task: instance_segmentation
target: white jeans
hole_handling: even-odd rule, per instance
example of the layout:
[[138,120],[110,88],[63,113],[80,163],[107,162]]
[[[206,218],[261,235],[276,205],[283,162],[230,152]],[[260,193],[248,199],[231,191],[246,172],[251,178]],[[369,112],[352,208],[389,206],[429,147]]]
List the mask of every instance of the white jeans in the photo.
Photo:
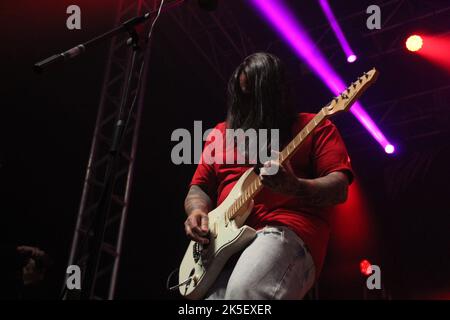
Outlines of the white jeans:
[[233,299],[239,300],[274,299],[302,299],[313,285],[315,277],[315,268],[312,258],[301,239],[289,228],[282,226],[269,226],[257,231],[257,236],[251,244],[239,255],[229,260],[214,284],[206,295],[206,299],[210,300]]

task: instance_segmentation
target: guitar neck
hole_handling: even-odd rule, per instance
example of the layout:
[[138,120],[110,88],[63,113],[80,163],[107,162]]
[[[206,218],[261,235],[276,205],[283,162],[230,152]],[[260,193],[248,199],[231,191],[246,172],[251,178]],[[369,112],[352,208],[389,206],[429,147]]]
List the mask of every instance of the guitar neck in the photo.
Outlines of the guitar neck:
[[[365,73],[354,82],[343,92],[339,96],[335,98],[326,106],[319,111],[314,117],[279,154],[279,162],[282,164],[286,162],[298,149],[304,141],[314,130],[318,126],[327,118],[339,112],[348,111],[357,98],[378,78],[378,72],[374,67],[370,71]],[[258,175],[253,172],[247,176],[246,187],[242,192],[241,196],[236,199],[233,204],[226,213],[226,218],[233,219],[245,203],[255,197],[258,192],[262,189],[262,184]]]
[[[313,132],[315,128],[319,126],[327,117],[321,108],[321,111],[317,114],[314,117],[291,141],[279,154],[279,162],[282,164],[286,162],[298,149],[308,136]],[[234,204],[230,207],[226,214],[228,219],[233,219],[237,214],[244,204],[255,197],[263,187],[258,175],[254,174],[248,177],[249,181],[248,187],[244,189],[241,196],[235,200]]]
[[302,129],[280,153],[279,158],[279,162],[282,164],[286,162],[298,149],[303,142],[327,117],[321,108],[321,111],[315,115],[313,119],[311,119],[309,123]]

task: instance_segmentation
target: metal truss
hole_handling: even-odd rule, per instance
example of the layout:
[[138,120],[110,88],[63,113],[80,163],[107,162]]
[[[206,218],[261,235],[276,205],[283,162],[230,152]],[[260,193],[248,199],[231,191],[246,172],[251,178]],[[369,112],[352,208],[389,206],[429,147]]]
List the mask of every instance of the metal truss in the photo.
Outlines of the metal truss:
[[[366,105],[366,110],[373,116],[376,123],[386,128],[390,128],[402,133],[402,143],[418,143],[427,139],[448,136],[449,128],[446,124],[449,120],[442,116],[448,114],[447,107],[443,101],[450,100],[450,86],[443,84],[443,86],[408,95],[404,95],[388,101],[384,101],[374,105]],[[403,38],[410,32],[409,28],[418,22],[431,25],[436,29],[436,18],[445,21],[445,17],[450,15],[450,5],[446,3],[418,2],[403,0],[385,0],[378,3],[382,13],[382,25],[380,30],[365,30],[365,24],[362,28],[362,33],[353,36],[361,41],[370,41],[370,45],[374,52],[365,58],[371,61],[376,61],[392,53],[403,50],[404,44]],[[328,37],[332,36],[330,24],[326,23],[307,30],[330,63],[338,68],[342,65],[346,65],[345,59],[338,59],[341,53],[340,45],[335,41],[327,44]],[[352,150],[366,150],[370,147],[366,145],[358,146],[357,137],[368,133],[361,126],[361,130],[341,131],[346,139],[353,140]],[[344,26],[367,15],[365,9],[337,19]],[[282,45],[282,40],[278,39],[270,42],[269,47]],[[439,35],[448,34],[448,30],[437,30]],[[307,68],[303,68],[300,77],[308,73]]]
[[[450,85],[445,85],[440,87],[426,90],[368,106],[367,111],[373,115],[378,115],[378,118],[374,119],[377,123],[385,128],[391,128],[400,133],[402,137],[402,143],[412,143],[416,144],[422,141],[426,142],[430,138],[436,139],[441,137],[444,138],[450,136],[450,128],[448,124],[450,121],[450,116],[448,112],[448,102],[450,99]],[[362,135],[366,134],[366,131],[362,129],[354,131],[343,130],[342,133],[346,140],[357,140]],[[356,151],[367,150],[370,146],[363,146],[352,149]]]
[[[91,225],[97,207],[105,177],[106,161],[111,142],[114,124],[117,118],[119,109],[123,96],[123,90],[126,79],[131,74],[133,80],[130,90],[130,101],[126,101],[126,114],[130,110],[132,97],[136,94],[139,69],[131,70],[131,57],[132,51],[127,44],[128,35],[123,34],[112,39],[106,63],[106,70],[100,98],[99,108],[84,183],[82,195],[68,265],[78,265],[83,272],[85,270],[89,252],[88,239],[94,234]],[[138,138],[144,95],[140,93],[125,133],[117,166],[118,170],[115,179],[115,185],[110,203],[105,235],[102,246],[99,268],[94,278],[94,293],[91,299],[113,299],[115,291],[122,247],[122,243],[128,210]],[[158,7],[160,1],[152,0],[120,0],[115,24],[117,25],[131,18],[146,12],[154,12]],[[142,49],[137,56],[136,64],[138,68],[144,60],[147,67],[150,54],[148,45],[143,53]],[[80,292],[68,290],[65,299],[79,298]],[[147,70],[143,69],[141,86],[145,87]]]
[[[361,24],[361,32],[355,33],[355,37],[365,41],[371,41],[374,51],[367,59],[376,59],[403,49],[403,43],[402,39],[406,33],[398,32],[398,30],[404,30],[416,22],[431,20],[443,15],[450,15],[450,5],[432,5],[431,2],[416,2],[404,0],[385,0],[377,3],[381,10],[382,16],[382,25],[380,30],[367,30],[365,24]],[[330,63],[338,67],[348,63],[343,59],[339,59],[342,50],[340,44],[333,40],[328,44],[323,44],[331,34],[331,27],[328,22],[306,30],[312,39],[316,39],[316,44],[327,58]],[[337,19],[338,23],[344,26],[355,21],[365,21],[360,17],[367,17],[366,8]],[[283,40],[277,39],[273,39],[268,46],[272,48],[282,45]]]
[[183,8],[171,10],[169,14],[174,22],[177,24],[184,34],[192,43],[201,55],[221,80],[225,83],[230,73],[247,55],[255,50],[255,47],[251,40],[241,28],[235,16],[232,11],[230,4],[226,1],[222,1],[218,9],[214,12],[209,13],[201,12],[192,1],[184,3]]
[[[443,15],[447,15],[450,19],[450,5],[448,5],[438,7],[432,6],[428,3],[420,3],[421,7],[419,8],[417,3],[411,1],[399,0],[387,18],[383,20],[382,29],[368,32],[363,35],[363,40],[370,39],[374,45],[375,51],[372,55],[368,56],[368,59],[378,59],[392,53],[403,50],[404,46],[404,38],[410,31],[413,24],[418,22],[427,23],[431,25],[435,24],[437,18],[442,18]],[[439,30],[438,33],[440,33],[449,30]]]
[[448,102],[450,98],[450,84],[438,88],[416,93],[376,105],[374,108],[383,108],[383,112],[379,121],[385,127],[390,127],[400,134],[403,146],[410,145],[408,151],[396,157],[396,161],[388,162],[385,169],[385,183],[388,196],[393,200],[413,185],[425,183],[429,172],[437,159],[450,149],[450,115],[448,111]]
[[[439,16],[446,14],[450,14],[450,5],[435,5],[425,2],[416,2],[404,0],[386,0],[378,3],[382,16],[381,20],[382,24],[380,30],[367,30],[365,24],[361,25],[361,31],[367,31],[360,33],[359,37],[364,41],[371,40],[375,52],[366,59],[375,59],[394,52],[403,49],[403,43],[402,39],[406,34],[397,30],[405,30],[414,23],[434,19]],[[318,47],[324,37],[331,29],[330,25],[327,23],[307,30],[316,40],[316,44]],[[361,17],[367,17],[366,8],[364,10],[352,13],[336,20],[343,26],[356,20],[361,21]],[[340,45],[335,41],[331,44],[325,45],[321,45],[320,48],[329,59],[335,55],[336,50],[341,51]],[[275,44],[281,42],[281,40],[274,40]]]
[[[266,39],[264,44],[260,43],[255,44],[241,28],[233,13],[229,2],[223,1],[215,14],[200,14],[190,3],[187,10],[173,10],[170,14],[173,19],[192,42],[205,60],[224,82],[232,68],[256,47],[276,50],[285,45],[280,38],[272,39]],[[445,104],[438,102],[444,99],[448,99],[449,88],[445,86],[382,102],[375,105],[368,106],[367,110],[372,114],[376,122],[386,128],[393,128],[404,133],[402,141],[419,141],[428,137],[433,137],[448,133],[448,127],[442,119]],[[444,2],[430,2],[399,0],[384,0],[376,2],[382,12],[381,30],[366,30],[365,22],[358,31],[351,30],[351,36],[362,41],[368,41],[374,52],[365,58],[374,61],[403,48],[402,38],[416,22],[434,26],[436,19],[445,19],[446,15],[450,14],[450,6]],[[337,41],[326,41],[333,36],[328,22],[309,29],[308,32],[329,61],[338,68],[347,64],[344,59],[339,59],[341,48]],[[338,22],[342,25],[350,24],[356,21],[365,21],[364,17],[368,16],[365,8],[338,18]],[[349,132],[343,131],[343,135],[351,139],[367,133],[362,127],[361,130]],[[309,73],[308,68],[301,66],[298,78]],[[361,146],[362,150],[369,146]]]
[[[307,29],[307,33],[315,40],[315,44],[321,51],[327,59],[330,64],[338,67],[343,65],[347,65],[346,59],[341,58],[343,54],[341,46],[334,38],[335,37],[332,31],[331,25],[327,22],[326,23]],[[356,20],[360,21],[362,16],[367,16],[366,7],[361,10],[351,13],[343,17],[338,17],[337,20],[339,24],[344,25]],[[406,0],[384,0],[377,3],[381,10],[384,11],[393,6],[397,6]],[[282,39],[278,38],[269,41],[267,48],[276,48],[280,46],[284,46]],[[305,75],[312,72],[305,66],[300,69],[302,70],[301,75]],[[391,18],[389,17],[385,19],[384,23],[388,22]],[[365,24],[361,27],[365,29]],[[298,58],[294,58],[297,62]],[[332,38],[330,42],[330,37]]]
[[[136,94],[138,70],[130,70],[131,51],[126,44],[128,37],[124,35],[115,37],[111,42],[106,67],[104,82],[102,88],[98,114],[85,177],[83,189],[68,265],[78,265],[82,271],[86,268],[89,253],[88,240],[92,235],[91,226],[102,188],[105,174],[107,154],[111,143],[111,136],[123,94],[122,89],[128,75],[132,73],[134,81],[130,93],[130,98]],[[228,4],[224,1],[215,13],[202,13],[192,1],[174,0],[166,0],[163,10],[170,8],[169,15],[192,42],[202,56],[217,74],[224,83],[230,71],[247,55],[254,50],[254,45],[240,27]],[[113,194],[111,201],[99,267],[95,277],[94,294],[90,299],[114,299],[122,246],[122,242],[128,210],[143,101],[143,95],[140,95],[126,132],[120,155]],[[160,0],[120,0],[115,25],[148,11],[155,12],[160,4]],[[65,299],[79,298],[80,291],[67,291]],[[149,52],[141,52],[135,64],[139,66],[143,59],[149,59]],[[141,86],[145,87],[147,69],[144,72]],[[174,8],[182,2],[183,6],[179,9]],[[132,104],[128,100],[127,111]]]
[[[366,110],[371,114],[377,124],[393,130],[402,137],[402,143],[426,143],[427,139],[448,136],[449,128],[445,123],[443,115],[448,114],[444,101],[450,99],[450,86],[444,84],[440,87],[400,96],[394,99],[366,106]],[[373,54],[366,57],[375,64],[377,60],[384,59],[389,55],[404,49],[404,38],[411,30],[415,23],[419,23],[432,27],[440,35],[447,30],[438,30],[440,24],[436,24],[437,18],[444,22],[446,16],[450,15],[450,5],[446,3],[417,2],[402,0],[390,0],[380,4],[382,15],[382,25],[380,30],[367,30],[359,36],[361,41],[370,41],[370,46],[373,50]],[[353,142],[353,151],[366,150],[370,147],[366,145],[358,146],[357,139],[360,136],[367,133],[363,128],[355,131],[353,127],[351,132],[343,130],[343,137]],[[347,17],[340,19],[340,23],[346,23],[356,18],[366,14],[365,11],[352,14]],[[321,47],[326,53],[328,57],[332,57],[333,51],[337,44],[326,47]]]

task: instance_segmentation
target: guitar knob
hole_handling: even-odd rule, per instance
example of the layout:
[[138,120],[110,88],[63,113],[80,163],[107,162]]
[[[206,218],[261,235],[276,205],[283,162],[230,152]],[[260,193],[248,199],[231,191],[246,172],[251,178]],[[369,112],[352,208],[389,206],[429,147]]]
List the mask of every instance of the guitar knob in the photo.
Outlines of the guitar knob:
[[192,279],[194,283],[194,286],[196,286],[198,282],[198,280],[199,280],[197,275],[194,275]]

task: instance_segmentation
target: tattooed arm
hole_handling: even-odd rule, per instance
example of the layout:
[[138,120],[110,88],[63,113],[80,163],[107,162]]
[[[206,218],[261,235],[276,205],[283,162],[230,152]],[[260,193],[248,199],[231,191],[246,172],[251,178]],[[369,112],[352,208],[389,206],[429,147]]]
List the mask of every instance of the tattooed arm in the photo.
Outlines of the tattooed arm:
[[260,171],[260,177],[263,184],[269,188],[277,192],[289,195],[293,195],[299,197],[308,205],[323,207],[335,205],[346,201],[349,181],[345,173],[339,171],[333,172],[323,177],[312,179],[304,179],[296,177],[292,170],[286,166],[281,165],[275,161],[271,161],[264,165],[266,167],[271,165],[279,167],[275,174],[269,175],[267,170],[263,167]]
[[196,185],[192,185],[187,195],[184,203],[185,211],[188,216],[184,224],[185,226],[185,231],[188,237],[195,241],[205,244],[209,242],[206,236],[208,232],[208,213],[212,207],[212,202],[209,196],[200,187]]
[[312,179],[303,179],[297,178],[297,189],[295,193],[298,197],[302,198],[305,202],[311,205],[323,207],[335,205],[346,202],[348,191],[348,177],[342,172],[336,171],[338,172],[333,172],[323,177]]

